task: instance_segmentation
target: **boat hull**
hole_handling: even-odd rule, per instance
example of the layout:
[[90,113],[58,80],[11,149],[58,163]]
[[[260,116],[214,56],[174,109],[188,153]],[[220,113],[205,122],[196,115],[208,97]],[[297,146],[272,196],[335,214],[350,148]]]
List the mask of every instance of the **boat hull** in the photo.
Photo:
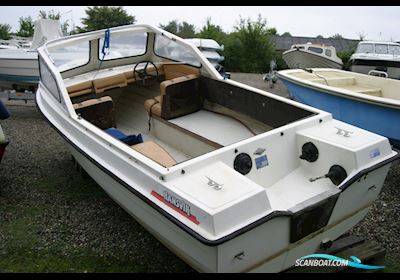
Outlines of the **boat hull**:
[[359,73],[364,74],[368,74],[371,70],[382,69],[382,68],[386,69],[386,73],[387,73],[389,78],[398,79],[400,79],[400,61],[395,64],[390,62],[391,61],[375,60],[352,60],[351,62],[350,71]]
[[[390,161],[383,162],[375,168],[359,175],[339,193],[326,225],[301,239],[291,242],[290,238],[292,225],[290,215],[277,215],[234,237],[217,243],[208,243],[201,240],[181,226],[175,219],[168,215],[159,207],[150,201],[148,194],[152,187],[159,183],[146,172],[141,171],[141,167],[127,166],[126,159],[121,159],[111,146],[99,144],[98,140],[94,139],[87,130],[75,125],[72,120],[65,115],[61,105],[54,102],[50,96],[44,98],[39,91],[36,95],[38,107],[50,123],[63,137],[67,142],[72,154],[76,160],[83,168],[108,194],[115,201],[166,246],[199,272],[277,272],[287,269],[295,264],[295,260],[305,255],[316,252],[322,242],[336,239],[355,225],[366,215],[368,209],[379,194],[390,166]],[[375,186],[374,190],[369,190],[371,185]]]
[[294,50],[290,50],[285,52],[282,56],[289,68],[294,69],[317,68],[327,68],[342,69],[343,65],[336,62],[332,60],[300,50]]
[[399,147],[400,143],[400,131],[396,124],[400,122],[400,108],[394,108],[383,106],[377,103],[371,103],[359,100],[347,98],[342,95],[336,95],[332,93],[322,91],[316,88],[309,86],[304,86],[282,78],[283,82],[288,89],[292,98],[300,102],[332,113],[334,118],[343,121],[389,138],[392,143]]
[[39,73],[37,55],[36,53],[29,55],[32,56],[33,54],[33,58],[0,58],[0,85],[6,88],[13,88],[12,85],[26,86],[27,85],[37,85],[39,81]]

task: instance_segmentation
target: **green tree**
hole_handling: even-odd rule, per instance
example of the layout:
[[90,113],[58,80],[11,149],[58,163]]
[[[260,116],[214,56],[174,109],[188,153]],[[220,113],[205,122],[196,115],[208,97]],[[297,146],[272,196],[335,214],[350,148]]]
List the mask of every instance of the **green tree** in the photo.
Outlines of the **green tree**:
[[291,33],[289,32],[285,32],[280,36],[288,37],[292,37]]
[[316,38],[320,39],[324,38],[323,35],[320,35],[316,36]]
[[99,6],[92,7],[88,7],[85,11],[86,17],[81,19],[83,27],[77,27],[77,30],[79,33],[91,31],[124,25],[132,24],[136,22],[135,16],[130,15],[126,12],[124,8],[120,6],[119,7]]
[[9,24],[0,24],[0,39],[6,40],[10,39],[10,35],[11,27]]
[[22,37],[32,37],[34,32],[34,24],[31,17],[29,16],[27,17],[20,17],[19,20],[19,29],[16,35]]
[[271,40],[271,29],[267,27],[267,22],[259,13],[257,20],[253,21],[250,19],[245,20],[240,18],[239,24],[234,27],[234,32],[230,33],[225,43],[225,67],[230,71],[248,72],[263,73],[269,70],[270,61],[276,58],[276,53],[275,48]]
[[329,38],[338,39],[343,39],[343,36],[337,33],[332,36]]
[[189,38],[196,37],[195,26],[184,21],[180,24],[178,20],[173,20],[168,23],[169,24],[164,25],[160,24],[159,25],[160,28],[165,30],[178,36],[184,38]]
[[226,32],[225,34],[222,29],[219,25],[215,25],[211,23],[211,19],[209,16],[206,20],[206,24],[202,27],[200,31],[197,35],[200,38],[208,39],[212,39],[216,41],[221,44],[224,40],[226,36]]
[[[40,10],[39,13],[39,18],[45,19],[60,20],[61,17],[60,12],[55,13],[54,10],[49,11],[47,12],[44,10]],[[64,35],[68,35],[68,31],[69,23],[66,21],[61,24],[61,29]]]

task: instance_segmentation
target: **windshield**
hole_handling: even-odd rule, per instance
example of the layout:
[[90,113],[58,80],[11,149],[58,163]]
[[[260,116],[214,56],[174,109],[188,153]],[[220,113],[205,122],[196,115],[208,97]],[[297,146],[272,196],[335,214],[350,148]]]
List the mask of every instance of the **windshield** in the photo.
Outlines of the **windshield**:
[[179,44],[164,36],[157,34],[155,40],[154,51],[156,55],[176,61],[182,62],[188,64],[198,67],[202,66],[199,61],[195,56],[192,50]]
[[373,44],[359,44],[358,49],[357,47],[356,53],[374,53],[374,48]]

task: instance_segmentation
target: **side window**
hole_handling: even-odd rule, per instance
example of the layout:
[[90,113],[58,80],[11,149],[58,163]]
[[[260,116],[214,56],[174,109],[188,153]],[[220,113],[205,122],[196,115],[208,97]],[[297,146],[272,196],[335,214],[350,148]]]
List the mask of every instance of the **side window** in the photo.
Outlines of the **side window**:
[[189,64],[196,67],[200,67],[201,65],[198,59],[194,55],[192,50],[173,41],[161,35],[157,34],[155,40],[154,51],[156,55],[165,58],[180,62]]
[[[127,57],[142,55],[146,53],[147,45],[147,41],[148,33],[128,33],[116,34],[110,33],[110,42],[109,47],[110,45],[109,53],[105,55],[104,60],[109,60]],[[102,50],[104,42],[104,38],[99,39],[99,59],[103,58]]]
[[82,66],[88,63],[90,54],[89,41],[69,46],[57,48],[58,49],[53,49],[49,52],[52,59],[59,72],[66,71],[77,67]]
[[330,57],[332,56],[332,51],[330,49],[326,49],[325,52],[326,55]]
[[308,49],[309,51],[321,54],[323,53],[323,49],[315,47],[308,47]]
[[375,52],[378,54],[388,54],[388,45],[386,44],[375,44]]
[[47,65],[43,59],[39,56],[39,61],[40,79],[42,83],[48,90],[52,95],[58,102],[61,102],[61,99],[59,90],[56,81]]

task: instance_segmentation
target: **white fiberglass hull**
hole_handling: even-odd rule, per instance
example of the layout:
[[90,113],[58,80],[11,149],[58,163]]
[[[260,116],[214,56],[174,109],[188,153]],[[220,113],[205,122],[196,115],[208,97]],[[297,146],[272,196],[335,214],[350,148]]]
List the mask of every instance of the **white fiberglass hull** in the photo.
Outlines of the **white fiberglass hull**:
[[198,234],[185,226],[185,218],[178,218],[158,205],[151,193],[161,183],[153,175],[140,164],[132,165],[132,160],[121,155],[116,148],[96,137],[84,127],[67,117],[62,105],[58,103],[50,96],[44,96],[43,91],[39,90],[37,94],[37,105],[46,118],[67,141],[76,160],[101,187],[120,205],[157,238],[180,257],[197,270],[205,272],[240,272],[244,271],[271,272],[279,272],[294,265],[296,259],[319,250],[320,243],[329,240],[334,240],[355,225],[366,215],[368,208],[378,196],[390,166],[390,162],[383,162],[378,166],[365,173],[357,174],[349,180],[347,188],[341,191],[337,198],[335,206],[329,216],[328,223],[317,231],[295,242],[290,242],[292,215],[278,213],[271,217],[259,219],[247,228],[239,228],[230,237],[219,240],[210,241],[200,238]]
[[282,56],[289,68],[294,69],[317,68],[329,68],[342,69],[343,65],[327,58],[311,53],[306,51],[293,49],[285,52]]
[[[373,65],[351,65],[350,67],[350,71],[359,73],[363,74],[367,74],[372,70],[376,70],[377,66]],[[400,67],[393,67],[387,66],[386,69],[387,69],[386,73],[388,74],[388,78],[399,79],[400,79]]]
[[8,81],[13,83],[36,84],[38,83],[39,79],[38,60],[36,51],[30,52],[32,51],[19,50],[11,51],[10,50],[6,51],[0,52],[0,81]]

